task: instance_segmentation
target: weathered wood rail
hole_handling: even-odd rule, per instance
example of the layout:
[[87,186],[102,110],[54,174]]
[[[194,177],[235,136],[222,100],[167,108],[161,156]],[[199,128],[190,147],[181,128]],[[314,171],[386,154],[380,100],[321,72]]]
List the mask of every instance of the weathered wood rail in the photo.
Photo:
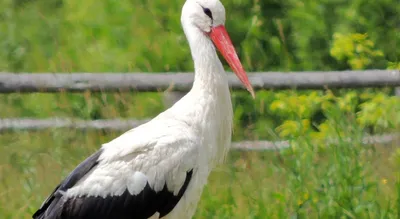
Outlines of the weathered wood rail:
[[[173,91],[187,91],[191,88],[194,77],[193,73],[33,73],[0,73],[0,93],[25,92],[56,92],[60,91],[79,92],[89,90],[94,92],[99,91],[121,91],[132,90],[141,92],[150,91],[161,91],[167,89]],[[366,70],[362,71],[300,72],[263,72],[249,73],[249,78],[256,90],[265,89],[300,89],[351,88],[374,87],[395,87],[400,86],[400,71],[396,70]],[[244,89],[238,79],[232,74],[228,74],[229,83],[232,89]]]

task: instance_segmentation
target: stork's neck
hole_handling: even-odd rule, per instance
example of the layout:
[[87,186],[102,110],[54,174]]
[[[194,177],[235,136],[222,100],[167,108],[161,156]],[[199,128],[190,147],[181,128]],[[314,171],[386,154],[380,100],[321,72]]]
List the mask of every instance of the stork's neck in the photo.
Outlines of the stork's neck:
[[211,165],[222,161],[226,154],[230,145],[233,114],[232,110],[232,106],[227,78],[223,67],[217,55],[214,45],[208,36],[195,27],[184,27],[184,28],[190,47],[194,62],[195,72],[195,78],[193,86],[190,92],[175,105],[172,110],[176,117],[180,118],[195,129],[199,136],[203,136],[203,140],[202,144],[207,152],[207,159]]
[[199,90],[213,92],[213,95],[216,95],[220,88],[225,90],[228,85],[225,72],[223,67],[219,59],[214,46],[211,40],[205,33],[201,31],[196,27],[191,26],[184,28],[190,47],[195,69],[195,77],[194,81],[193,88]]

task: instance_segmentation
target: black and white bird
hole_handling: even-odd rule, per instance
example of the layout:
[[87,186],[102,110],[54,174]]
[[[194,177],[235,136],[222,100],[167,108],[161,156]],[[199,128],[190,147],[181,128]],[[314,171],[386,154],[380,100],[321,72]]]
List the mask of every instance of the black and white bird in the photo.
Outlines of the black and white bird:
[[231,144],[233,111],[226,73],[217,55],[215,47],[220,51],[247,90],[254,96],[254,91],[242,66],[224,26],[225,20],[225,8],[219,0],[187,0],[182,9],[181,22],[190,46],[195,68],[195,77],[193,87],[182,99],[150,121],[123,134],[110,142],[103,144],[101,148],[76,167],[55,189],[33,216],[36,219],[138,219],[152,218],[179,219],[192,218],[209,174],[218,163],[222,162]]

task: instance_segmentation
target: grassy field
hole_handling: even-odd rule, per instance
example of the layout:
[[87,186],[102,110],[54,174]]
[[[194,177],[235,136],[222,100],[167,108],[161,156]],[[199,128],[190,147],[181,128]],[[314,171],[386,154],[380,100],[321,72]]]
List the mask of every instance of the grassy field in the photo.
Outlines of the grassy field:
[[[196,218],[400,218],[400,187],[399,174],[400,158],[399,139],[387,145],[361,145],[362,131],[344,116],[342,121],[329,120],[331,126],[337,129],[337,135],[330,135],[335,138],[341,137],[337,144],[329,144],[322,140],[316,140],[306,134],[291,140],[292,147],[281,151],[247,152],[232,151],[226,163],[214,171],[204,192],[196,214]],[[1,132],[0,137],[0,217],[6,219],[29,218],[45,198],[53,189],[78,163],[104,143],[121,134],[120,132],[98,131],[81,131],[65,129],[57,129],[34,132],[20,131]],[[153,112],[138,115],[147,116],[161,110],[160,99],[155,98]],[[71,113],[73,106],[60,107],[58,116]],[[122,116],[113,112],[111,104],[103,113],[107,117]],[[21,116],[16,109],[13,116]],[[62,106],[62,101],[58,101],[55,105]],[[147,110],[138,108],[137,113]],[[351,141],[341,140],[349,137]]]

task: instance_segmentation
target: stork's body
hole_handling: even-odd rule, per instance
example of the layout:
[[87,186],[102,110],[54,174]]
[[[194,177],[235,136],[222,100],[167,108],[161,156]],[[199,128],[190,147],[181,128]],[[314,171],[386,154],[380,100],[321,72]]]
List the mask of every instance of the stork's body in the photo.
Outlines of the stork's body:
[[252,92],[250,85],[223,27],[225,16],[224,8],[218,0],[187,0],[182,11],[182,25],[189,42],[195,66],[195,80],[190,92],[170,108],[147,123],[131,130],[110,142],[103,145],[100,150],[80,164],[54,191],[35,214],[34,218],[40,219],[101,218],[107,219],[116,218],[122,219],[135,218],[166,218],[183,219],[192,217],[209,174],[217,163],[223,160],[230,146],[232,121],[232,106],[228,84],[223,67],[216,53],[213,41],[218,48],[225,47],[222,53],[247,88]]

